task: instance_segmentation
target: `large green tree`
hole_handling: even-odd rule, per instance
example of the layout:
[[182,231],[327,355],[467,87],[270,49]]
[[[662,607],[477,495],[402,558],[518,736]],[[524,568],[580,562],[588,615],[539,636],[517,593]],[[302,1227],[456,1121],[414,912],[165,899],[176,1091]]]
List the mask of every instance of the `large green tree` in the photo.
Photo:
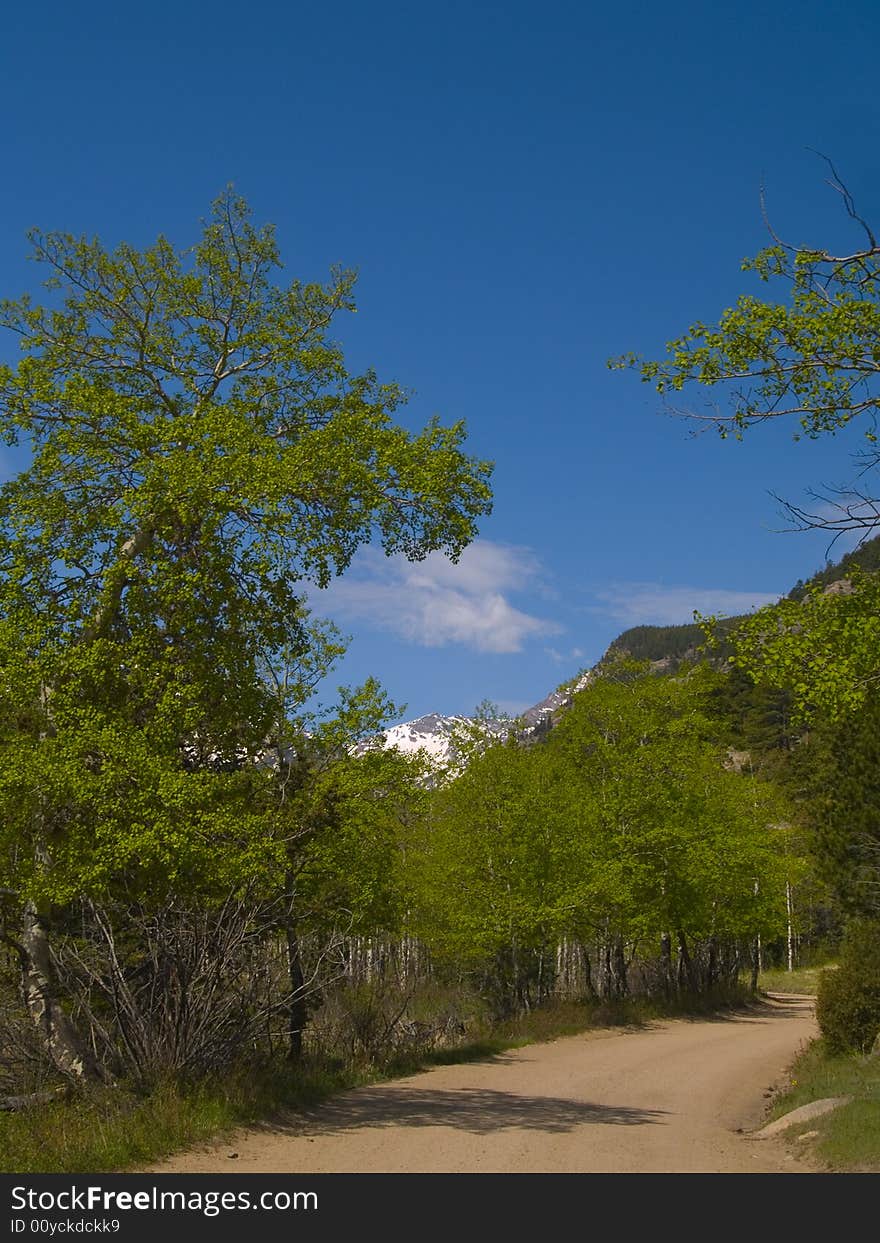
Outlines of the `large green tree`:
[[[83,1073],[85,1059],[54,991],[47,937],[53,903],[103,891],[121,872],[147,886],[227,890],[239,880],[291,868],[291,851],[302,836],[291,793],[304,780],[302,705],[339,650],[335,637],[307,619],[302,589],[343,572],[360,545],[375,539],[390,553],[417,559],[436,549],[456,558],[490,508],[489,465],[465,454],[462,423],[410,432],[394,418],[404,399],[400,387],[351,371],[329,331],[338,313],[354,310],[352,273],[336,269],[326,284],[275,281],[281,262],[272,227],[255,228],[246,202],[230,190],[218,198],[195,246],[179,251],[164,236],[145,250],[53,233],[32,232],[32,256],[47,272],[45,301],[25,297],[0,304],[0,325],[18,337],[22,358],[0,369],[0,431],[29,450],[30,465],[0,490],[0,729],[4,750],[2,809],[3,888],[18,912],[7,927],[22,959],[28,1003],[66,1072]],[[370,693],[349,700],[345,714],[375,724],[382,701]]]

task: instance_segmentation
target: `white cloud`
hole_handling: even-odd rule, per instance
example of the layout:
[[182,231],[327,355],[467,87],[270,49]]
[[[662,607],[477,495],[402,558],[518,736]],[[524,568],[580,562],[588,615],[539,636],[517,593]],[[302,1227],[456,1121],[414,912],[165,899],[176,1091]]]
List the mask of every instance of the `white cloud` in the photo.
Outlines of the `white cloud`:
[[545,654],[556,664],[570,664],[572,661],[584,659],[585,654],[584,650],[578,647],[571,648],[570,651],[564,652],[552,646],[546,646],[544,649]]
[[457,642],[481,652],[504,653],[518,652],[528,638],[560,632],[560,627],[550,620],[535,617],[511,605],[507,593],[534,587],[540,583],[541,567],[531,550],[478,540],[465,549],[457,565],[439,553],[432,553],[422,562],[409,562],[401,556],[387,557],[375,549],[363,550],[344,577],[337,579],[327,588],[312,595],[314,610],[343,622],[364,621],[418,645],[436,648]]
[[765,593],[683,586],[665,586],[661,584],[639,582],[633,583],[613,583],[594,593],[599,603],[590,610],[606,614],[629,627],[642,624],[672,625],[692,622],[695,610],[704,615],[728,616],[746,613],[755,608],[776,602],[780,596]]

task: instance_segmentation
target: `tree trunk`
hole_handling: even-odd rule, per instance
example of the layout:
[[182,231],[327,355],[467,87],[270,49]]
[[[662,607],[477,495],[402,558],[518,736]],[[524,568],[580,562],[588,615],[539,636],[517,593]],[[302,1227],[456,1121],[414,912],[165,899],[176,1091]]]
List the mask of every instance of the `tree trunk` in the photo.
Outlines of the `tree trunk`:
[[614,940],[611,966],[614,985],[614,995],[616,999],[623,999],[628,994],[627,965],[623,938],[618,936]]
[[758,981],[761,964],[761,955],[760,938],[758,937],[752,942],[751,967],[750,990],[753,994],[757,992],[758,986]]
[[671,937],[668,932],[661,933],[660,948],[661,978],[661,985],[665,997],[669,998],[673,992],[674,980],[672,962],[672,946]]
[[301,1061],[303,1049],[303,1034],[307,1019],[307,1012],[304,977],[299,940],[294,922],[290,918],[285,927],[286,934],[290,996],[288,1007],[288,1059],[293,1062]]
[[580,951],[583,963],[583,975],[585,994],[588,999],[594,1000],[597,995],[592,976],[592,968],[589,950],[586,945],[580,945]]
[[723,966],[726,982],[735,986],[738,980],[741,959],[739,941],[725,943]]
[[677,930],[679,988],[683,981],[691,993],[696,994],[699,990],[692,960],[689,951],[684,930]]
[[111,1082],[111,1075],[95,1058],[62,1006],[51,955],[46,919],[32,901],[25,904],[21,940],[15,944],[21,961],[24,1001],[32,1019],[45,1040],[50,1057],[58,1070],[74,1082]]
[[539,949],[537,974],[538,1006],[542,1006],[555,994],[558,977],[556,969],[556,956],[548,943],[544,940]]
[[706,980],[707,990],[710,991],[715,987],[718,977],[718,946],[716,937],[713,935],[708,938],[707,953]]
[[599,991],[603,1000],[610,999],[613,995],[613,979],[611,961],[611,947],[609,941],[604,941],[599,948],[599,960],[600,974]]

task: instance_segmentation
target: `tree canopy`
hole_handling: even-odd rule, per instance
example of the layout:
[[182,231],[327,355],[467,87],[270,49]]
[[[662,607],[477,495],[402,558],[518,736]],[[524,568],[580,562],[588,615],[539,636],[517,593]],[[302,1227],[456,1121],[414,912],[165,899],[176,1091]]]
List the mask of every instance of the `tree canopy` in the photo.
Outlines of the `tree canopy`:
[[[0,305],[0,324],[18,336],[23,358],[0,368],[0,430],[30,450],[30,465],[0,489],[0,688],[13,784],[34,794],[27,812],[19,799],[13,821],[52,825],[53,876],[80,826],[76,885],[87,879],[81,862],[96,825],[125,819],[107,834],[118,854],[137,825],[135,856],[165,823],[164,866],[187,856],[181,838],[214,840],[195,812],[194,800],[211,819],[232,815],[227,795],[215,806],[223,782],[253,807],[255,772],[236,776],[243,758],[288,745],[290,720],[341,649],[333,632],[308,620],[301,588],[343,572],[360,544],[375,539],[389,552],[417,559],[436,549],[456,558],[490,508],[489,464],[465,455],[461,422],[411,432],[394,420],[405,394],[370,371],[353,375],[328,331],[338,313],[353,310],[354,273],[335,269],[327,284],[273,283],[280,259],[272,227],[255,228],[246,201],[230,190],[218,198],[195,246],[179,251],[163,236],[145,251],[57,233],[32,232],[33,258],[47,270],[45,305],[26,297]],[[21,879],[49,876],[32,852],[13,851]],[[233,816],[241,833],[249,818],[238,810]]]
[[880,635],[880,582],[875,574],[856,573],[846,589],[830,593],[815,589],[801,602],[785,600],[763,609],[742,621],[733,635],[734,663],[765,686],[787,689],[791,693],[793,708],[802,721],[820,713],[837,720],[861,709],[869,697],[876,692],[880,671],[877,642]]
[[797,878],[802,867],[790,849],[787,800],[768,784],[726,769],[710,695],[723,678],[705,666],[672,676],[649,673],[645,664],[621,660],[579,693],[547,738],[530,746],[502,739],[483,749],[457,778],[433,792],[421,841],[415,843],[411,862],[417,931],[439,956],[484,967],[485,979],[500,996],[520,1000],[552,975],[548,963],[560,941],[599,945],[610,954],[612,946],[659,945],[662,936],[714,940],[774,936],[783,925],[786,882]]

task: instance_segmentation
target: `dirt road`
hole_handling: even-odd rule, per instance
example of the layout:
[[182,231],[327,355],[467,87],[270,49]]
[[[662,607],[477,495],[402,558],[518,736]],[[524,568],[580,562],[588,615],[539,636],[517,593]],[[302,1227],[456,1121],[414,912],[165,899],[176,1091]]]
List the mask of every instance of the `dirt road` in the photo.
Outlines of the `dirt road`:
[[760,1172],[804,1170],[807,1166],[790,1156],[781,1140],[756,1141],[743,1134],[761,1124],[768,1088],[781,1082],[795,1053],[815,1032],[811,999],[778,997],[746,1014],[709,1020],[674,1020],[627,1032],[594,1032],[517,1050],[479,1062],[440,1067],[390,1083],[354,1090],[291,1120],[250,1129],[215,1147],[186,1152],[150,1168],[157,1172],[257,1173],[262,1172]]

